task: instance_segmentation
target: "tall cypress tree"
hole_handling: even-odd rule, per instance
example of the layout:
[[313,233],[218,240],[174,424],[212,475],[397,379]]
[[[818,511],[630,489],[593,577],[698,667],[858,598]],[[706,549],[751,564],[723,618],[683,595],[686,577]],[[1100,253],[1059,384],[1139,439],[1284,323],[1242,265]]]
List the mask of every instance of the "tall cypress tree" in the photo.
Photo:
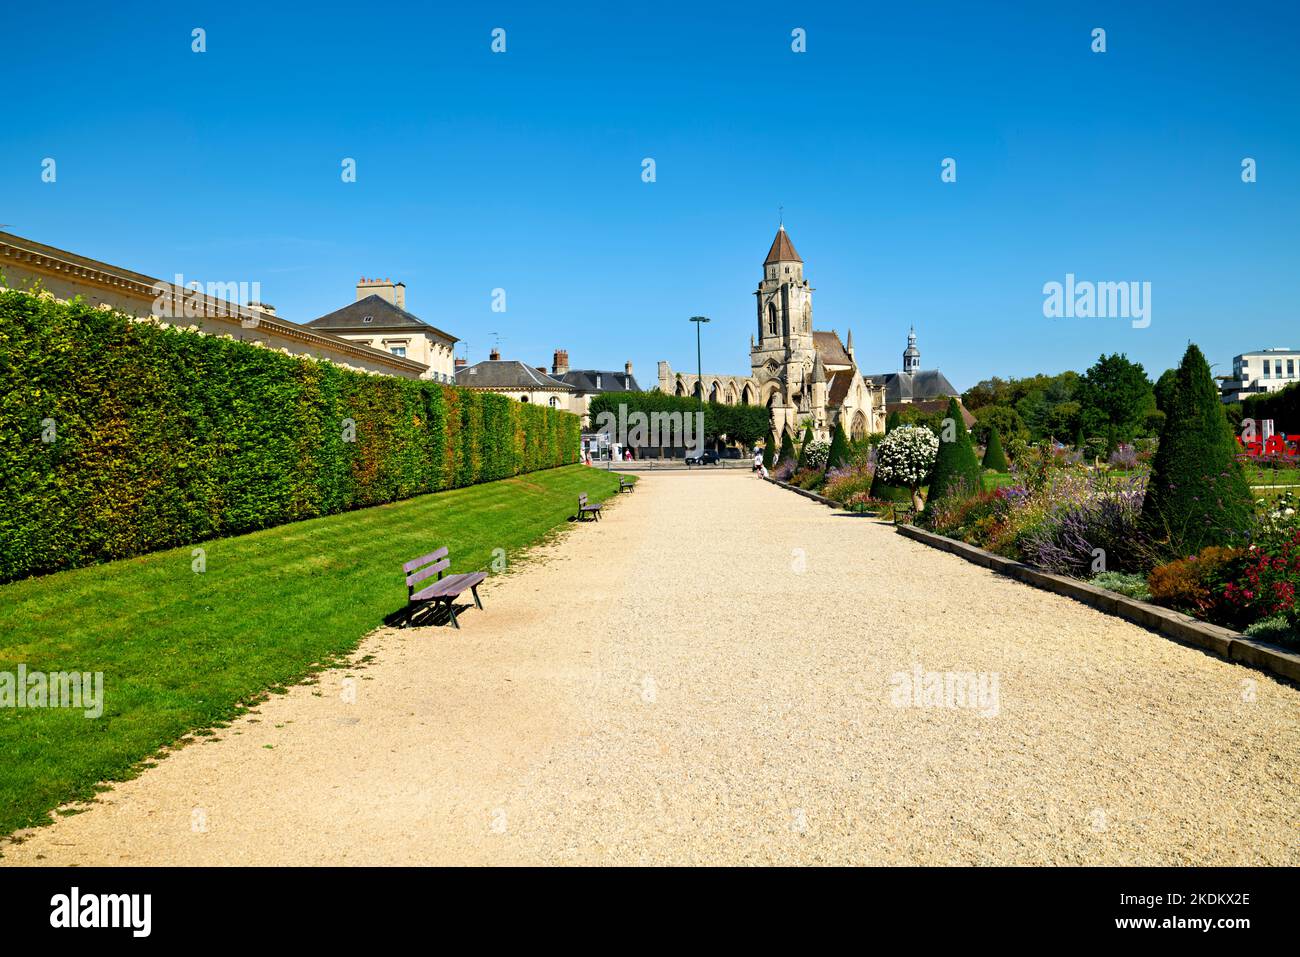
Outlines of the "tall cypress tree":
[[842,466],[848,462],[850,453],[849,443],[841,423],[837,422],[831,445],[829,450],[825,467],[826,471]]
[[1141,523],[1144,531],[1171,557],[1186,557],[1209,545],[1226,545],[1242,541],[1253,524],[1254,500],[1239,460],[1235,438],[1225,415],[1208,366],[1199,348],[1193,344],[1187,349],[1168,395],[1167,417],[1162,428],[1143,505]]
[[775,438],[770,426],[765,437],[762,458],[763,465],[770,470],[773,465],[775,450]]
[[982,490],[982,473],[956,398],[951,398],[941,429],[939,449],[926,503],[927,511],[933,503],[950,496],[974,494]]
[[810,422],[806,428],[800,447],[797,462],[797,468],[801,470],[806,467],[806,452],[809,445],[813,440],[813,432]]
[[787,461],[794,462],[797,457],[793,440],[788,429],[783,427],[782,437],[779,455],[776,463],[781,464]]
[[1003,473],[1008,470],[1008,464],[1002,446],[998,432],[995,428],[991,428],[981,468]]

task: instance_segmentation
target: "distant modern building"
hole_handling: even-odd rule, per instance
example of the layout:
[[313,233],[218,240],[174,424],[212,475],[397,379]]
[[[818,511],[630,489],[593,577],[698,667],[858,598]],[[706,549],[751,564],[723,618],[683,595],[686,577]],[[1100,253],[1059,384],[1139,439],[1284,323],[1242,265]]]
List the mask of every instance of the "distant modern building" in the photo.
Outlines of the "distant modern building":
[[105,305],[134,316],[153,316],[178,327],[194,326],[205,334],[222,335],[295,354],[330,360],[338,365],[359,370],[416,379],[425,374],[426,366],[421,362],[331,334],[328,330],[314,329],[279,317],[272,306],[258,302],[241,303],[228,297],[250,286],[260,292],[260,283],[208,282],[202,291],[191,288],[205,284],[185,281],[181,276],[163,280],[0,231],[0,276],[10,288],[29,289],[37,285],[64,300],[79,296],[92,305]]
[[421,377],[449,383],[455,380],[454,355],[453,351],[457,338],[431,325],[405,309],[405,284],[387,279],[368,279],[363,277],[356,285],[356,302],[306,323],[309,327],[401,357],[423,363],[428,369]]
[[584,425],[588,424],[590,403],[593,397],[603,393],[641,391],[633,375],[632,362],[626,362],[623,371],[619,371],[569,368],[567,349],[558,349],[554,352],[551,373],[552,377],[572,387],[575,391],[575,412],[580,404]]
[[493,349],[488,360],[471,365],[463,364],[464,360],[456,360],[455,382],[458,386],[504,394],[522,402],[537,404],[579,414],[583,414],[583,406],[573,387],[549,375],[543,367],[533,367],[516,360],[501,360],[499,350]]
[[1277,347],[1238,355],[1233,360],[1233,371],[1231,376],[1219,376],[1221,401],[1227,404],[1239,402],[1251,395],[1277,391],[1295,382],[1300,382],[1300,352],[1283,347]]

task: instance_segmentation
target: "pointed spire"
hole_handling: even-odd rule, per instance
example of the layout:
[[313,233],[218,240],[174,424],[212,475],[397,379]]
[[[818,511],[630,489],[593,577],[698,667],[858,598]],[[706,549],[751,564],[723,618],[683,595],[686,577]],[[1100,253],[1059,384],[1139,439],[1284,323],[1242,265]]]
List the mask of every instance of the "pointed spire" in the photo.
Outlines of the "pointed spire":
[[815,385],[819,383],[824,384],[827,380],[825,368],[820,353],[816,353],[811,374],[811,383]]
[[779,228],[763,265],[779,262],[802,262],[782,224]]
[[853,348],[853,339],[851,329],[847,330],[846,343],[846,351],[852,352]]

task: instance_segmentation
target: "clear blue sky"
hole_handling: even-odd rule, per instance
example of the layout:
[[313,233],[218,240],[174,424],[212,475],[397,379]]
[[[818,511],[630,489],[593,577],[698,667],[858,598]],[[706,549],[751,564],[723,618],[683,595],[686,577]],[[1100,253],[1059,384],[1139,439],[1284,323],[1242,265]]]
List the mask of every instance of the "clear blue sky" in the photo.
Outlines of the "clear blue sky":
[[[1158,375],[1193,339],[1223,371],[1234,353],[1275,345],[1300,346],[1295,283],[1300,276],[1300,15],[1297,3],[1063,2],[838,4],[315,4],[287,14],[271,4],[10,4],[2,43],[11,96],[0,140],[0,220],[8,231],[163,278],[261,282],[264,299],[300,322],[351,302],[359,275],[403,279],[411,312],[470,341],[471,359],[484,358],[495,330],[507,356],[547,364],[555,347],[567,347],[574,367],[620,368],[630,358],[643,384],[653,384],[655,360],[695,368],[694,314],[708,314],[704,365],[714,372],[747,373],[755,288],[780,207],[815,288],[815,327],[851,330],[866,371],[897,370],[909,323],[917,325],[924,366],[941,368],[962,389],[985,377],[1087,367],[1100,352],[1124,351]],[[1152,326],[1136,330],[1124,319],[1044,319],[1042,285],[1070,272],[1082,279],[1152,282]],[[507,54],[489,52],[492,28],[507,29]],[[1092,27],[1107,29],[1107,53],[1090,52]],[[191,28],[207,29],[207,53],[191,53]],[[790,52],[792,28],[806,28],[808,53]],[[958,160],[958,182],[940,182],[942,158]],[[342,158],[357,159],[358,182],[340,182]],[[1256,158],[1259,182],[1242,184],[1240,162]],[[57,159],[57,183],[40,182],[42,158]],[[507,313],[490,312],[492,288],[507,290]],[[657,160],[657,183],[641,182],[642,158]]]

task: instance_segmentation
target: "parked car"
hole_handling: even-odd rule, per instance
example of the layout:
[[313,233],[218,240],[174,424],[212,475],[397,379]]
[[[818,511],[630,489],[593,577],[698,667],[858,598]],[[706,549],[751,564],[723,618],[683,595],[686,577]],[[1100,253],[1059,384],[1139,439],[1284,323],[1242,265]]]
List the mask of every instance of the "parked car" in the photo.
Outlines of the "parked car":
[[687,455],[684,462],[688,465],[707,465],[716,464],[720,461],[717,452],[708,449],[697,456]]

